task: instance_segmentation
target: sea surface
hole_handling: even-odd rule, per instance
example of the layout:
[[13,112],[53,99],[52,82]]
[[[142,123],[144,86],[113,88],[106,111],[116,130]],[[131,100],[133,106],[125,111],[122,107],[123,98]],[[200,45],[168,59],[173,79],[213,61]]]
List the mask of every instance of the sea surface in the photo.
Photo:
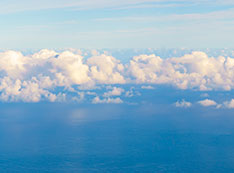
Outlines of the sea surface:
[[0,104],[0,172],[102,172],[195,172],[199,173],[203,172],[222,173],[234,172],[234,117],[233,110],[220,110],[213,108],[199,108],[179,109],[172,106],[143,104],[141,105],[131,105],[123,104],[119,105],[105,104],[96,105],[84,104],[40,103],[31,104],[21,103],[4,104]]

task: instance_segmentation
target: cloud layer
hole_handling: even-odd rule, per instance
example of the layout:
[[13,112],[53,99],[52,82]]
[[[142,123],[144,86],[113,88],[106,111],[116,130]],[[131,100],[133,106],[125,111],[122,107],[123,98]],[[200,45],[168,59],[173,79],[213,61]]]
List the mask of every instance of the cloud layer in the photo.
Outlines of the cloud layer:
[[[133,57],[130,61],[124,64],[119,60],[114,57],[105,54],[99,55],[93,55],[86,59],[80,54],[77,54],[71,51],[66,51],[59,53],[52,50],[45,49],[32,55],[26,56],[20,52],[14,51],[8,51],[0,53],[0,99],[3,101],[16,101],[37,102],[44,99],[51,101],[63,101],[65,97],[65,92],[54,92],[56,88],[61,87],[70,92],[78,92],[79,90],[92,89],[99,85],[126,84],[162,84],[171,85],[180,89],[191,89],[204,91],[209,90],[232,90],[234,87],[234,59],[229,57],[209,57],[203,52],[195,52],[179,57],[163,59],[155,55],[141,55]],[[104,101],[97,97],[92,102],[122,102],[119,100],[115,101],[110,99],[111,96],[120,96],[124,91],[122,88],[112,87],[103,95]],[[78,91],[74,90],[74,86],[78,86]],[[231,107],[233,103],[226,103]]]

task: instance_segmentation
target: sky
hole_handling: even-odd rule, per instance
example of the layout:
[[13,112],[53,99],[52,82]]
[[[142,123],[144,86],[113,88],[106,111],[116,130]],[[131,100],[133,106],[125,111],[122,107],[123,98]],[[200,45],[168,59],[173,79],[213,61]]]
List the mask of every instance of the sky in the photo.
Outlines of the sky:
[[[179,92],[186,91],[191,91],[200,97],[194,100],[197,97],[186,99],[188,95],[182,94],[174,100],[168,100],[167,104],[183,108],[190,107],[194,104],[206,107],[212,106],[218,109],[230,109],[234,108],[234,98],[231,97],[234,86],[233,75],[234,77],[234,52],[232,51],[230,56],[222,55],[226,51],[221,51],[220,55],[215,57],[201,51],[192,51],[181,56],[163,58],[157,55],[157,51],[145,54],[136,53],[136,55],[123,61],[111,55],[112,52],[92,50],[88,51],[83,51],[79,49],[74,49],[59,51],[44,49],[37,52],[26,55],[19,51],[15,51],[11,50],[0,52],[0,98],[1,102],[25,102],[29,103],[46,102],[80,103],[97,104],[124,104],[129,105],[134,104],[140,104],[148,100],[152,103],[157,100],[158,95],[153,95],[154,99],[148,97],[144,98],[144,93],[148,91],[153,93],[158,90],[163,94],[158,97],[163,101],[162,97],[168,92],[173,93],[175,89]],[[216,97],[210,97],[209,91],[212,95],[216,92]],[[155,89],[159,87],[165,87],[166,90]],[[219,96],[219,92],[225,92],[223,96]]]
[[84,1],[80,0],[65,0],[49,1],[43,0],[39,1],[31,0],[2,0],[0,3],[0,49],[31,49],[54,48],[233,48],[234,42],[233,36],[234,24],[234,4],[232,0],[163,0],[88,0]]
[[[226,0],[222,1],[218,0],[213,1],[207,0],[191,0],[187,1],[181,0],[122,0],[118,1],[114,0],[83,1],[77,0],[39,1],[24,0],[20,1],[10,0],[2,0],[0,4],[0,96],[1,102],[69,102],[99,104],[141,104],[140,95],[148,89],[152,91],[157,86],[166,86],[170,90],[191,90],[195,92],[201,92],[205,95],[209,92],[223,91],[230,95],[234,87],[234,54],[233,47],[234,5],[233,1]],[[222,97],[187,100],[183,96],[169,103],[177,107],[190,107],[194,104],[205,106],[213,106],[218,109],[223,108],[229,109],[234,107],[234,98],[228,97]],[[137,97],[131,100],[132,96]]]
[[228,0],[49,0],[0,0],[0,7],[0,172],[200,172],[234,172],[234,119],[233,115],[234,105],[234,0]]

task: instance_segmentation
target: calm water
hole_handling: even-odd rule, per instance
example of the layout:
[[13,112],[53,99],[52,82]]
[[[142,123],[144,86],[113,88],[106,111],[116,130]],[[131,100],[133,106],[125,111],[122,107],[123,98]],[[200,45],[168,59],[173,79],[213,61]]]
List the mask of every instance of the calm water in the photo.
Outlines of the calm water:
[[118,105],[79,105],[50,104],[43,103],[39,104],[0,104],[0,172],[200,172],[234,172],[234,115],[232,110],[227,111],[212,109],[177,109],[169,106],[157,105],[144,105],[140,106]]

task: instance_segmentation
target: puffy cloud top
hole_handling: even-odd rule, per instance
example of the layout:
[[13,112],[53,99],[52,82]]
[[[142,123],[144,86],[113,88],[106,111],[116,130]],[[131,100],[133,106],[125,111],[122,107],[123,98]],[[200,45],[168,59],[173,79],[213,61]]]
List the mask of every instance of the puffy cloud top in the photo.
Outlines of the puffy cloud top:
[[102,55],[100,56],[94,56],[88,59],[87,62],[90,68],[90,74],[91,78],[99,83],[104,84],[116,84],[120,83],[121,84],[125,83],[125,80],[123,75],[124,67],[120,62],[120,61],[110,56]]
[[[155,55],[141,55],[133,57],[129,62],[124,64],[114,57],[103,54],[93,54],[88,59],[84,59],[81,55],[68,51],[60,53],[50,50],[44,49],[32,55],[26,56],[20,52],[14,51],[8,51],[0,53],[0,98],[4,101],[21,101],[36,102],[42,99],[46,99],[50,101],[65,100],[64,93],[54,93],[53,90],[57,87],[64,87],[71,92],[74,85],[79,85],[79,88],[90,88],[102,84],[146,84],[146,86],[152,84],[166,84],[172,85],[181,89],[210,90],[230,90],[234,88],[234,59],[229,57],[209,57],[203,52],[195,52],[178,57],[163,59]],[[103,95],[104,97],[120,95],[124,91],[118,88],[114,88]],[[100,102],[98,96],[95,102]],[[112,102],[107,98],[106,102]]]

